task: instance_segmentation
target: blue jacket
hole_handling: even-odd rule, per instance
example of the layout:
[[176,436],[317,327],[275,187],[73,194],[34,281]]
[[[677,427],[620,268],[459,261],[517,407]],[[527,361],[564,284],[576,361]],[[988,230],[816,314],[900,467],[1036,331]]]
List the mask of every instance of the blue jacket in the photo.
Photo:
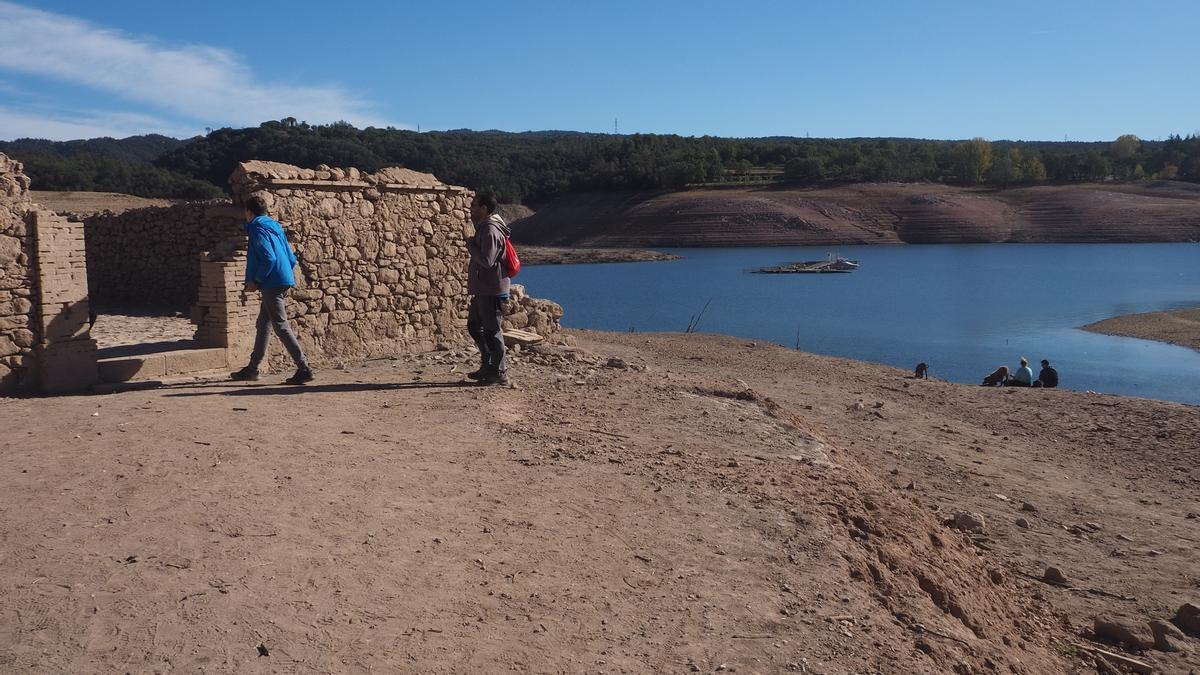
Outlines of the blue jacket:
[[247,257],[246,281],[255,283],[258,287],[266,289],[295,286],[293,269],[297,263],[297,259],[289,244],[280,224],[270,217],[265,215],[256,217],[245,225],[249,241]]

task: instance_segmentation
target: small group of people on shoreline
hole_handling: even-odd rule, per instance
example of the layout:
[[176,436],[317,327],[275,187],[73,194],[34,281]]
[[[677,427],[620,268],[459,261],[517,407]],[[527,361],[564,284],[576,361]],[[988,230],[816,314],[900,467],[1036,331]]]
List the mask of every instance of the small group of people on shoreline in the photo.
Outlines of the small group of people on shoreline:
[[1042,388],[1057,388],[1059,381],[1058,374],[1047,359],[1041,360],[1041,370],[1035,380],[1032,369],[1029,365],[1027,358],[1021,356],[1019,368],[1014,371],[1010,371],[1007,365],[1002,365],[983,379],[981,386],[994,387],[1002,386]]
[[[315,376],[287,319],[286,299],[295,284],[294,271],[298,260],[279,222],[269,216],[265,198],[254,194],[244,203],[248,244],[244,293],[260,293],[260,308],[256,323],[256,335],[249,363],[229,376],[235,381],[255,381],[259,379],[271,332],[276,333],[298,369],[284,383],[298,385],[312,381]],[[506,350],[502,330],[504,302],[510,298],[510,278],[520,266],[513,256],[513,273],[509,271],[507,249],[511,230],[498,213],[498,201],[493,191],[485,190],[477,194],[472,201],[470,215],[475,225],[475,235],[466,241],[469,257],[467,276],[467,293],[471,296],[466,328],[479,349],[481,366],[466,376],[482,385],[508,385]]]

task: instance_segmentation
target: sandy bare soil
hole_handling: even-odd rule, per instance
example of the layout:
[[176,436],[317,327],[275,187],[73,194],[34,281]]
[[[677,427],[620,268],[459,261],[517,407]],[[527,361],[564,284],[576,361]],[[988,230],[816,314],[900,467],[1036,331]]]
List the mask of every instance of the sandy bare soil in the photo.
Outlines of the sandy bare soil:
[[148,343],[189,342],[194,338],[196,327],[188,318],[177,313],[156,313],[136,312],[126,309],[122,310],[103,311],[97,315],[97,319],[90,331],[90,336],[95,339],[100,348],[137,345]]
[[638,249],[584,248],[549,247],[529,245],[520,247],[519,253],[522,264],[537,265],[636,262],[676,260],[679,256],[652,250]]
[[90,192],[63,192],[34,190],[30,192],[32,201],[51,211],[87,215],[104,211],[119,213],[138,208],[169,206],[179,202],[175,200],[142,198],[118,193]]
[[1133,337],[1159,341],[1188,347],[1200,351],[1200,308],[1173,311],[1134,314],[1115,317],[1083,326],[1083,329],[1103,334]]
[[[202,382],[121,394],[0,401],[0,613],[0,669],[15,672],[306,672],[315,671],[456,672],[1033,673],[1096,672],[1091,648],[1127,651],[1091,638],[1094,613],[1160,620],[1200,594],[1195,548],[1200,541],[1200,407],[1064,391],[990,389],[911,379],[894,369],[713,336],[578,333],[580,349],[548,348],[514,358],[512,390],[463,385],[470,353],[442,352],[322,370],[314,384]],[[1129,654],[1167,673],[1200,668],[1200,640],[1186,639],[1190,652]],[[942,523],[960,509],[983,519],[979,533],[966,534]],[[1050,564],[1063,570],[1070,587],[1035,581]]]
[[813,188],[784,187],[701,189],[675,192],[565,194],[514,225],[514,239],[528,244],[611,247],[757,246],[923,243],[1200,241],[1200,188],[1188,183],[1159,181],[1122,184],[1110,183],[1028,187],[1005,190],[955,187],[937,184],[859,184]]

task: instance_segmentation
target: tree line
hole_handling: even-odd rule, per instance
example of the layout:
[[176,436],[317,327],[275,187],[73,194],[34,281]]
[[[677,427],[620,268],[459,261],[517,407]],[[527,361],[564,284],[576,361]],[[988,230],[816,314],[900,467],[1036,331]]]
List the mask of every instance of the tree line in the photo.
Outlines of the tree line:
[[[165,149],[148,164],[133,159],[87,154],[25,154],[29,146],[10,152],[0,143],[0,150],[25,162],[38,189],[90,189],[76,186],[89,180],[100,189],[149,196],[177,197],[223,188],[237,163],[253,158],[305,166],[353,166],[370,172],[392,165],[432,173],[445,182],[474,188],[493,187],[504,201],[537,204],[564,192],[591,191],[682,189],[690,186],[783,182],[808,186],[826,182],[923,181],[1002,188],[1046,182],[1077,182],[1106,180],[1171,179],[1200,182],[1200,136],[1171,136],[1163,141],[1144,141],[1128,134],[1109,142],[1027,142],[970,140],[757,138],[689,137],[649,134],[616,135],[570,132],[445,131],[421,133],[396,129],[356,128],[348,124],[312,125],[289,118],[242,129],[221,129]],[[146,152],[147,143],[139,142],[138,152]]]

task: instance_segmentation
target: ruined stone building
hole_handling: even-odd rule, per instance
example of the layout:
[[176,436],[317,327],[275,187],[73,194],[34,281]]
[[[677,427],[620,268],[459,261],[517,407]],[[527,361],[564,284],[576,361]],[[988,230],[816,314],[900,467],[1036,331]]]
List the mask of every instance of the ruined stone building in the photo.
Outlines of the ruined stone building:
[[[264,196],[274,217],[283,224],[300,261],[289,309],[298,338],[314,365],[465,344],[467,239],[474,231],[469,218],[470,190],[442,183],[432,176],[394,167],[369,175],[355,169],[307,168],[257,161],[242,163],[230,178],[234,199],[71,217],[49,213],[28,200],[29,183],[19,164],[0,154],[0,391],[74,391],[104,380],[154,379],[196,371],[241,367],[249,355],[258,308],[257,297],[242,296],[245,267],[244,214],[238,204],[255,192]],[[120,356],[110,356],[89,336],[89,300],[100,306],[148,306],[186,309],[197,328],[186,349],[125,349]],[[507,311],[506,328],[526,329],[547,337],[557,332],[563,309],[553,303],[526,297],[518,286]]]

